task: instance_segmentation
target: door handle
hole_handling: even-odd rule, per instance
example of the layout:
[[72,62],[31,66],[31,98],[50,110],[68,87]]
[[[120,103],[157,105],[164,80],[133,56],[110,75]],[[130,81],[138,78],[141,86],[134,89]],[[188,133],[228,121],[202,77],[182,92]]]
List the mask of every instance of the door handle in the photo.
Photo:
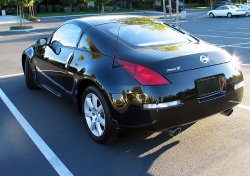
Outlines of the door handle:
[[74,53],[71,53],[67,59],[65,64],[65,68],[66,70],[72,61],[74,56]]

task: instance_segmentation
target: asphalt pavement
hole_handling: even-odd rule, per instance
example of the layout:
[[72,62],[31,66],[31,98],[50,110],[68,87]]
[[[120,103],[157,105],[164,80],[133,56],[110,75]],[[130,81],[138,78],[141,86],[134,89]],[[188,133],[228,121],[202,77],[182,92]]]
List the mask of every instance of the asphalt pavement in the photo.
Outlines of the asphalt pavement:
[[[0,71],[0,176],[25,175],[25,176],[42,175],[125,175],[198,175],[205,176],[230,175],[250,176],[250,93],[248,87],[250,83],[250,58],[248,57],[250,49],[250,26],[250,18],[245,17],[228,19],[224,18],[205,18],[203,12],[198,11],[192,13],[191,17],[181,21],[180,26],[200,38],[211,43],[222,47],[241,59],[245,82],[245,92],[244,99],[241,105],[236,107],[232,116],[226,117],[218,114],[195,123],[180,134],[172,138],[165,132],[138,132],[129,134],[110,145],[101,145],[93,142],[87,133],[76,107],[72,102],[58,98],[44,90],[29,91],[25,86],[24,77],[21,73],[21,51],[41,38],[48,35],[68,17],[60,21],[52,19],[33,24],[36,30],[32,31],[15,33],[7,31],[8,25],[0,25],[0,60],[1,64]],[[42,141],[46,144],[41,146]],[[27,124],[21,127],[22,123]],[[65,174],[65,170],[70,171]],[[34,143],[38,140],[39,144]]]

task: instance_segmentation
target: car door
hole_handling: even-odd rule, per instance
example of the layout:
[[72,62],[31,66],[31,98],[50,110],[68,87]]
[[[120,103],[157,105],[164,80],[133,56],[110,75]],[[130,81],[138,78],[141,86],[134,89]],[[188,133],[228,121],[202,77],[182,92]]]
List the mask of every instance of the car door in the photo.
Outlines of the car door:
[[215,10],[214,11],[214,15],[217,16],[221,16],[222,12],[223,7],[222,9],[223,6],[219,7]]
[[59,96],[66,91],[70,92],[71,90],[67,89],[68,83],[68,66],[73,59],[75,50],[81,34],[82,32],[81,28],[73,24],[65,24],[59,28],[51,37],[51,39],[44,49],[44,53],[36,58],[36,64],[39,80],[42,86]]
[[227,16],[227,15],[230,11],[228,7],[227,6],[223,6],[222,9],[222,16]]

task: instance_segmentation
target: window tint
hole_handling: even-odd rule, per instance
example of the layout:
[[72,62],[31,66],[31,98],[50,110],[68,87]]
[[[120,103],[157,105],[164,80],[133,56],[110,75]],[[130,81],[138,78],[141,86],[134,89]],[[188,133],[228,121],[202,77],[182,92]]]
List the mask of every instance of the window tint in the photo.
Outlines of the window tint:
[[224,5],[223,10],[228,10],[229,8],[225,6]]
[[91,43],[93,43],[92,39],[89,38],[85,32],[81,38],[79,43],[78,48],[83,49],[89,51],[90,51],[90,47]]
[[164,24],[155,22],[156,23],[147,23],[143,25],[129,25],[123,26],[119,28],[117,27],[107,29],[109,30],[107,31],[115,36],[119,33],[119,40],[123,41],[124,42],[133,47],[145,47],[149,46],[166,45],[170,45],[174,44],[183,43],[193,42],[195,40],[190,37],[174,30],[174,29]]
[[218,10],[223,10],[223,6],[222,6],[218,8],[216,9]]
[[72,47],[76,47],[77,43],[79,39],[79,37],[81,33],[81,29],[79,27],[72,24],[68,24],[61,26],[53,35],[51,42],[51,43],[55,41],[59,42],[61,45],[66,46]]
[[95,40],[86,33],[84,33],[80,40],[78,47],[78,48],[83,49],[89,52],[93,59],[98,59],[100,58],[102,54],[100,50],[99,48],[98,50],[98,45],[97,47],[98,42],[94,41]]

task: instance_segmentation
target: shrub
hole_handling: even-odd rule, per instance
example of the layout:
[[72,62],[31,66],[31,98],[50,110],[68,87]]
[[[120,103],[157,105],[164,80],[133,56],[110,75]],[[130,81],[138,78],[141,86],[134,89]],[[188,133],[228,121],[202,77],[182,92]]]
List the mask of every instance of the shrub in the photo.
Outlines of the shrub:
[[27,29],[31,29],[34,27],[30,26],[12,26],[11,25],[10,30],[20,30]]
[[61,12],[62,10],[62,6],[60,5],[55,5],[55,12]]
[[48,5],[48,12],[53,12],[53,6],[52,5]]
[[28,15],[27,20],[32,21],[30,20],[35,20],[38,19],[34,16],[29,16]]
[[43,13],[41,12],[46,12],[46,6],[44,5],[40,5],[39,8],[40,12]]
[[73,11],[78,12],[80,11],[80,7],[75,7],[74,6]]
[[112,12],[113,7],[111,6],[105,6],[105,12]]

